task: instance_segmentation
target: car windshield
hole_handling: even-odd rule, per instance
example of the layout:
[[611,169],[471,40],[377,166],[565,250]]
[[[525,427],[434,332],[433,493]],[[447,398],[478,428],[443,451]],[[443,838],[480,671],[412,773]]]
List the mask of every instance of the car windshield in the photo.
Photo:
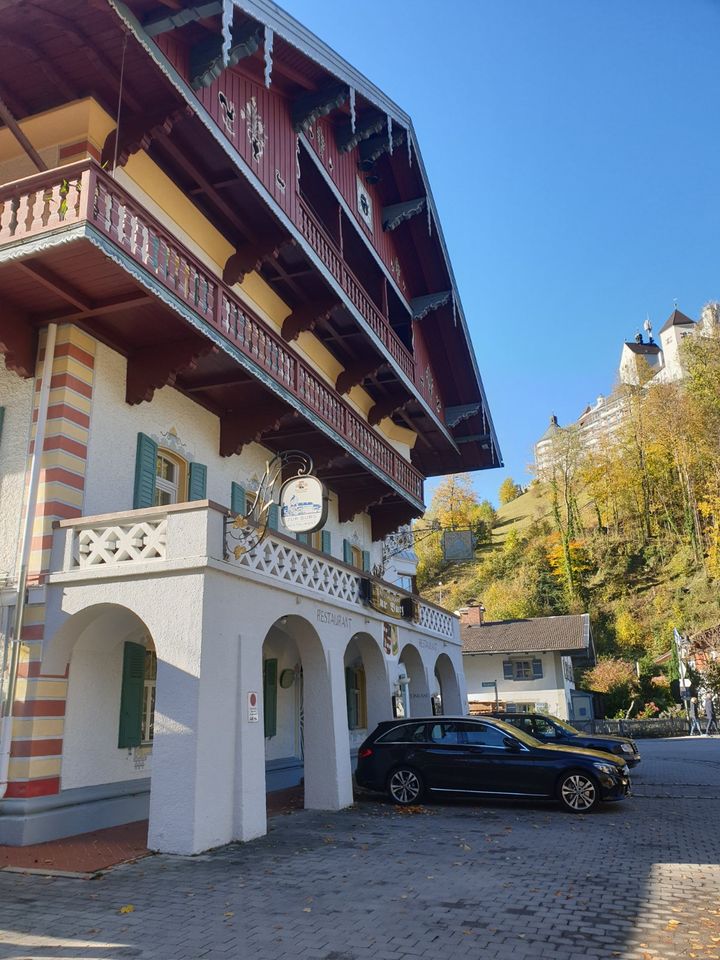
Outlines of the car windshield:
[[493,718],[492,723],[503,730],[504,732],[530,747],[538,747],[543,746],[541,742],[520,728],[497,718]]
[[552,722],[563,729],[564,731],[573,735],[577,735],[581,732],[568,723],[558,718],[553,716],[552,718]]

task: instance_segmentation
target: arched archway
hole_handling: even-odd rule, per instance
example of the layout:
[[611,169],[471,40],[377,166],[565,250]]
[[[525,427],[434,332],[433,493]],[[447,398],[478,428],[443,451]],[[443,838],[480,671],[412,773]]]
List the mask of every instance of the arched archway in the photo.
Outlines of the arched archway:
[[51,641],[48,651],[54,657],[68,657],[68,687],[65,718],[61,782],[63,790],[96,785],[147,779],[150,775],[150,750],[153,741],[157,661],[154,641],[146,624],[131,610],[116,604],[98,604],[70,617]]
[[302,617],[288,614],[277,619],[268,630],[263,645],[263,719],[266,737],[266,762],[271,772],[273,761],[296,759],[302,772],[305,808],[336,809],[352,803],[352,785],[344,691],[344,674],[340,660],[335,665],[328,656],[314,627]]
[[466,712],[461,698],[460,687],[454,666],[449,656],[445,653],[441,653],[437,658],[434,670],[434,674],[439,688],[441,701],[441,712],[446,715],[461,715]]
[[344,655],[345,684],[351,749],[356,749],[368,733],[374,729],[379,721],[392,718],[392,704],[386,662],[378,643],[369,633],[359,632],[352,636],[346,647]]
[[410,643],[406,643],[401,650],[399,661],[400,672],[399,679],[401,690],[401,696],[404,706],[406,716],[430,716],[432,712],[431,699],[425,667],[420,654],[416,647]]

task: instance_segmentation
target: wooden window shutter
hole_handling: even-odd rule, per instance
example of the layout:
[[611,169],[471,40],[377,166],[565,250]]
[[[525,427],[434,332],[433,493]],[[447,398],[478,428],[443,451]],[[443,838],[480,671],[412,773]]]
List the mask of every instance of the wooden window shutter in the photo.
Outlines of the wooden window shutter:
[[311,539],[309,533],[297,533],[296,536],[296,540],[301,543],[308,546],[311,545]]
[[277,695],[278,663],[277,659],[268,659],[263,661],[263,704],[264,732],[266,739],[275,736],[277,732]]
[[343,559],[345,563],[351,565],[353,564],[352,547],[350,541],[347,539],[343,539]]
[[543,676],[543,668],[541,659],[532,659],[532,673],[533,679],[541,679]]
[[273,530],[279,530],[279,508],[277,504],[274,503],[270,505],[268,512],[268,527]]
[[142,717],[144,686],[145,646],[126,641],[123,652],[123,666],[120,711],[118,743],[118,747],[134,747],[140,745],[142,734]]
[[188,499],[190,501],[206,499],[207,479],[207,467],[201,463],[190,462],[189,466]]
[[362,551],[362,567],[364,572],[371,572],[371,568],[370,551]]
[[246,497],[244,488],[240,485],[232,481],[231,486],[231,512],[235,515],[245,515],[246,511]]
[[331,532],[326,530],[322,530],[321,534],[322,542],[322,552],[331,555],[332,551],[332,539]]
[[503,661],[503,678],[507,680],[511,680],[514,678],[513,667],[512,662],[508,660]]
[[155,494],[158,448],[157,443],[148,436],[142,433],[138,433],[137,441],[133,503],[133,509],[144,509],[155,505]]
[[5,408],[4,407],[0,407],[0,439],[2,438],[3,426],[5,412]]

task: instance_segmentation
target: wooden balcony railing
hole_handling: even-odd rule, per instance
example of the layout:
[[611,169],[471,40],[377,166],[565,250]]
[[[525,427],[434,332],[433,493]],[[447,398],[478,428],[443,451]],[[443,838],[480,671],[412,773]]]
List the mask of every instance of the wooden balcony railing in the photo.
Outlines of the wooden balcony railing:
[[344,399],[326,383],[221,281],[214,276],[123,189],[93,161],[88,160],[45,172],[0,188],[0,246],[87,220],[163,285],[294,396],[417,501],[422,502],[423,476],[356,414]]
[[358,311],[385,346],[387,350],[413,384],[416,383],[414,358],[394,331],[388,321],[378,309],[364,291],[363,287],[347,265],[331,239],[304,201],[298,198],[299,216],[299,227],[302,233],[338,282]]

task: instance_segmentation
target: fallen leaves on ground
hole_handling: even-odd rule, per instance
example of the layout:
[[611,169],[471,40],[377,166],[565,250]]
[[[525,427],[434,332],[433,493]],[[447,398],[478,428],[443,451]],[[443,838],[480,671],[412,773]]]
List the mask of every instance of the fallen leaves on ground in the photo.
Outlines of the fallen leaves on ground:
[[121,914],[127,914],[131,913],[135,911],[135,907],[131,904],[127,904],[120,907],[119,912]]

